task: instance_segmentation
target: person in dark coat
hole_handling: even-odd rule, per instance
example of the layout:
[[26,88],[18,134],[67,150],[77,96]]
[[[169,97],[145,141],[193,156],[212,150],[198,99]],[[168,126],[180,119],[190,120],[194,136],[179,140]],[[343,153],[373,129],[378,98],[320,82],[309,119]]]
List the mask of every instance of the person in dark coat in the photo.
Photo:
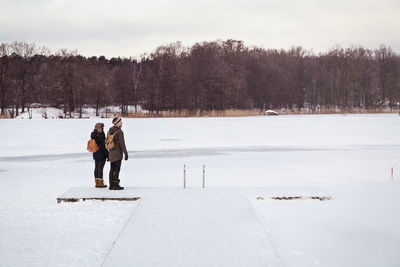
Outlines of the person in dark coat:
[[94,176],[95,178],[95,187],[100,188],[108,187],[106,186],[108,185],[104,185],[103,176],[103,171],[105,164],[106,161],[109,157],[109,152],[105,147],[105,141],[104,124],[102,123],[96,123],[94,131],[91,134],[91,138],[95,140],[97,145],[99,146],[99,148],[97,152],[93,153],[93,158],[95,162]]
[[109,179],[110,183],[109,190],[123,190],[124,188],[119,185],[120,180],[119,179],[119,174],[123,157],[123,153],[125,156],[125,160],[128,160],[128,153],[125,145],[124,134],[122,130],[122,119],[119,117],[115,117],[112,122],[114,126],[109,129],[108,135],[114,135],[113,139],[115,144],[115,149],[110,149],[109,156],[110,164],[110,168]]

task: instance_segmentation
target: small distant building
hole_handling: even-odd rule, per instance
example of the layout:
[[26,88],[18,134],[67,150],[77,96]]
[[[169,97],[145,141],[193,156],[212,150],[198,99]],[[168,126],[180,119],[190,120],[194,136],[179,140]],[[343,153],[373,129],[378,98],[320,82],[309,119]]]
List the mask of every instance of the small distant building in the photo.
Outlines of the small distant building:
[[273,110],[266,110],[264,113],[264,115],[269,116],[274,116],[279,115],[279,113]]

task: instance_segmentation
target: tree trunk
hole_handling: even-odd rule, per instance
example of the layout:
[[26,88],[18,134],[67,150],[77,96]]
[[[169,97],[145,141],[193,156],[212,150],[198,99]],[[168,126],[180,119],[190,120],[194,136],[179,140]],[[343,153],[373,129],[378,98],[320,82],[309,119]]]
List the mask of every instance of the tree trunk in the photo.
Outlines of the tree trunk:
[[6,112],[7,104],[6,106],[5,91],[3,88],[2,93],[1,108],[1,116],[5,116]]

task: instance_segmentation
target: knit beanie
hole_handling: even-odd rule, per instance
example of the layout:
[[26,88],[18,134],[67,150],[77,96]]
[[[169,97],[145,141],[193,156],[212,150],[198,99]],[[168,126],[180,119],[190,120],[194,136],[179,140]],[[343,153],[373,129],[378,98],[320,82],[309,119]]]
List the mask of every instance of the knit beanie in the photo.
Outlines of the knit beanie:
[[113,125],[117,125],[121,120],[121,118],[119,117],[115,117],[112,121]]

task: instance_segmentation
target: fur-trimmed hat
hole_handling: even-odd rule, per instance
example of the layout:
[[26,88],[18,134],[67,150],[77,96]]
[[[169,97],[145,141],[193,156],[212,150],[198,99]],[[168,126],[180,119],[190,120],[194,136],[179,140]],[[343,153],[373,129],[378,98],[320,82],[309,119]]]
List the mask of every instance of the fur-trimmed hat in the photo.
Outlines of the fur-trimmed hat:
[[99,122],[100,123],[96,123],[94,128],[96,129],[97,128],[104,128],[104,124]]
[[115,117],[112,121],[113,125],[117,125],[120,121],[121,122],[122,119],[119,117]]

